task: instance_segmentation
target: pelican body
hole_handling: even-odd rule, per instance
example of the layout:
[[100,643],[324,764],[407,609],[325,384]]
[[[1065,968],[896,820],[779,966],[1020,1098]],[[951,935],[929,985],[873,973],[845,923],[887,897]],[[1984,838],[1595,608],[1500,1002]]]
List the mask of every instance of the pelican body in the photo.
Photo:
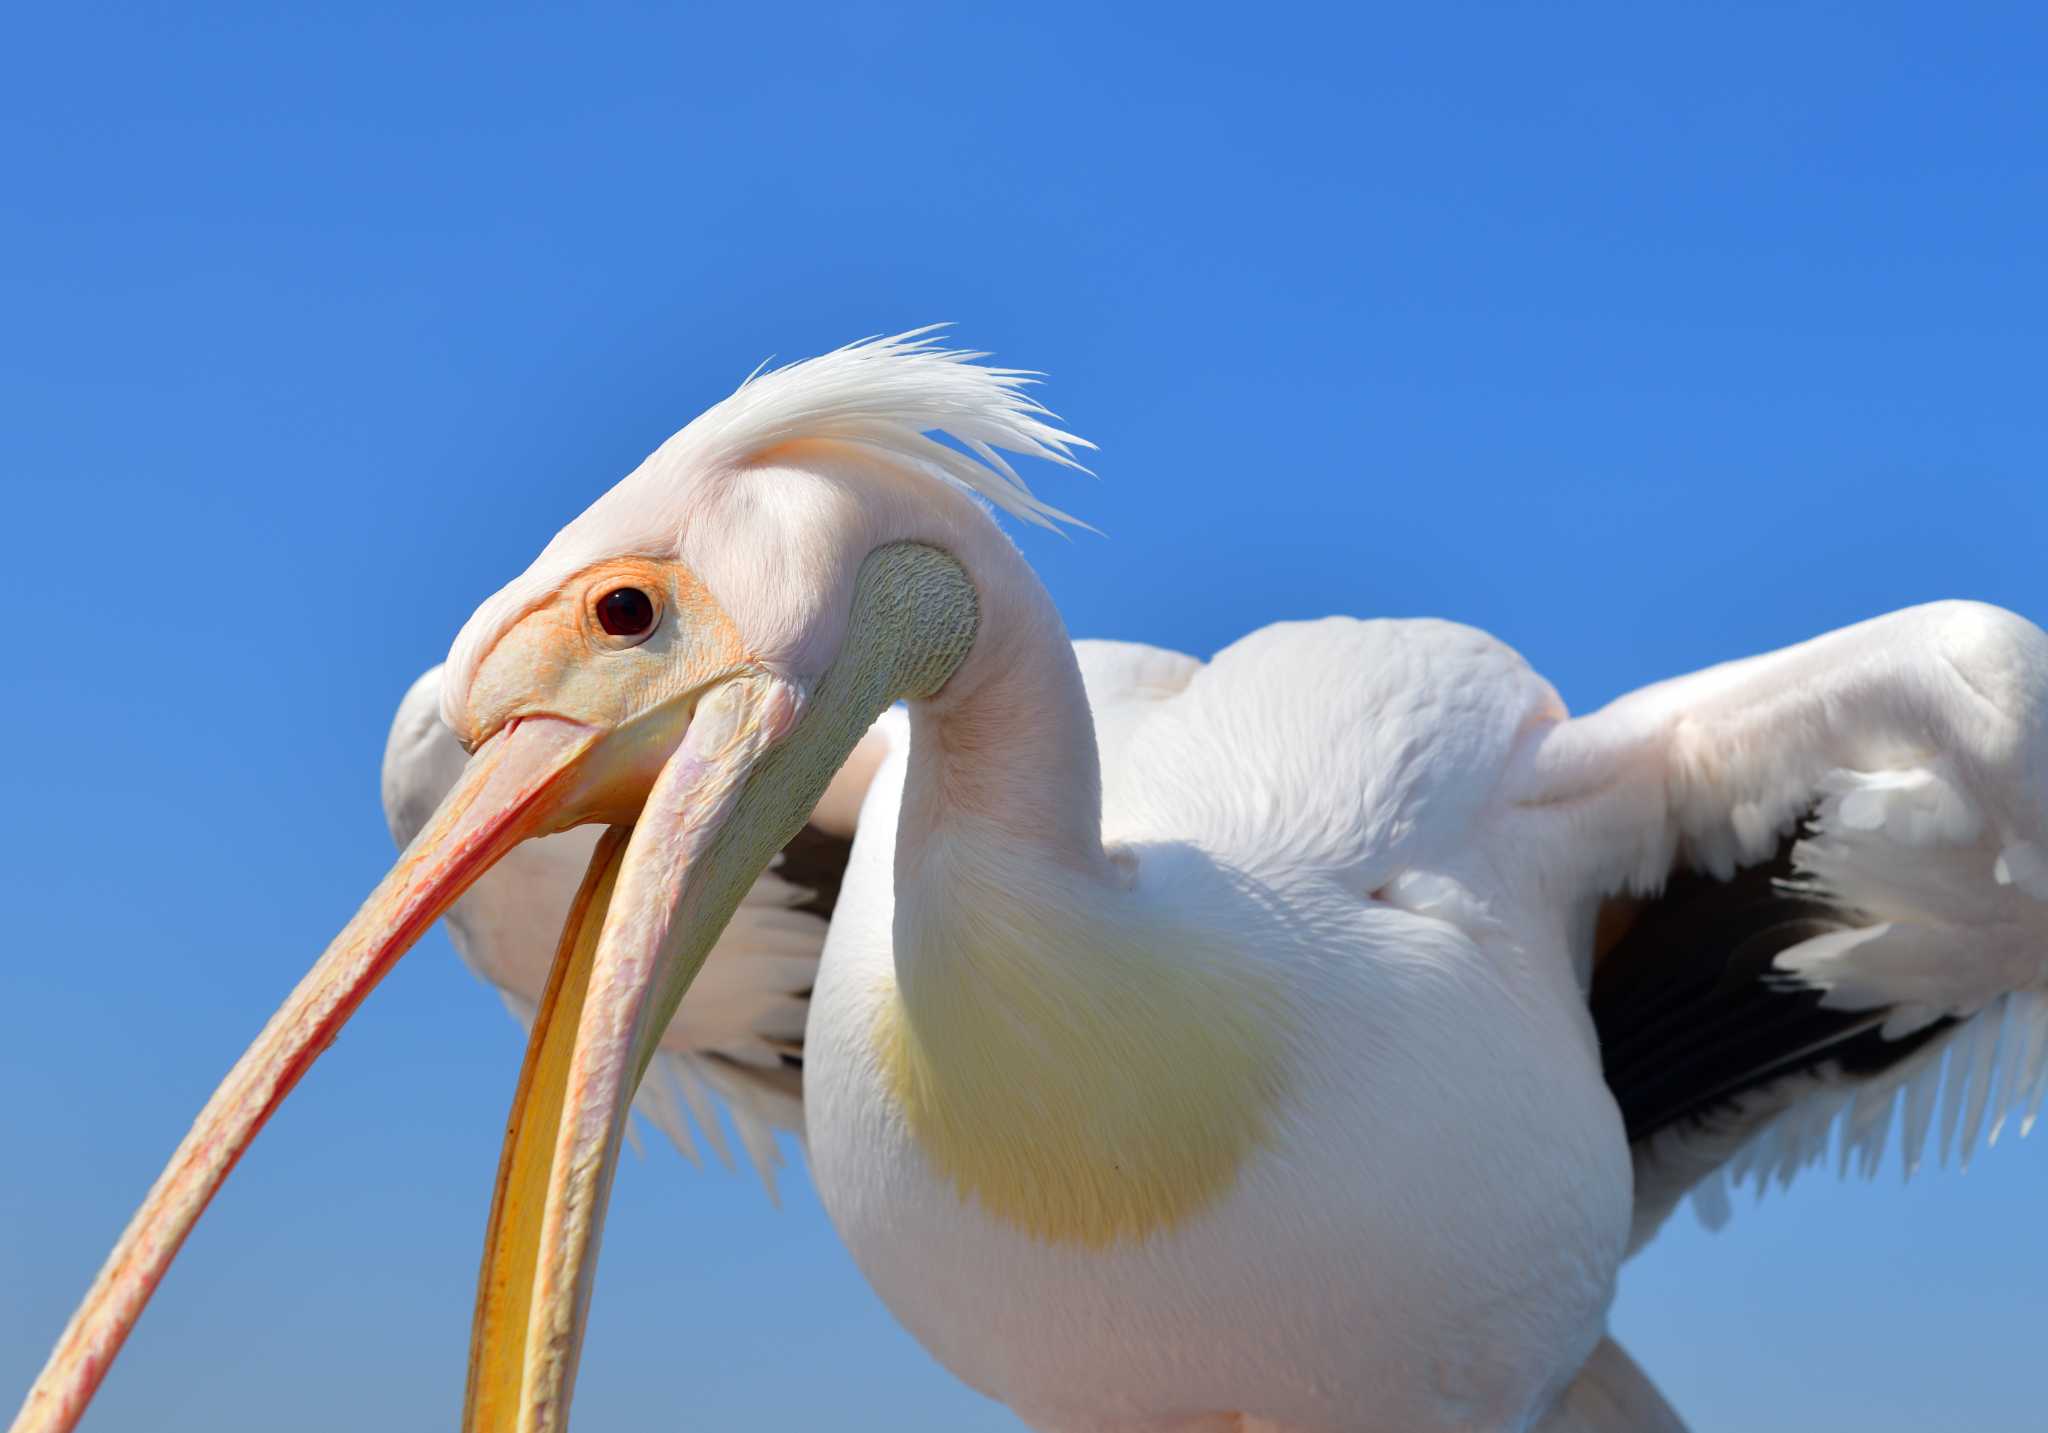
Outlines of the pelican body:
[[[1943,1151],[2024,1110],[2048,1083],[2048,635],[2012,614],[1963,602],[1924,607],[1648,689],[1578,719],[1517,655],[1478,631],[1438,621],[1288,623],[1259,630],[1205,662],[1148,647],[1070,641],[1047,594],[988,511],[1053,524],[1001,452],[1071,462],[1076,443],[1002,371],[908,334],[760,375],[690,425],[568,527],[465,626],[435,684],[445,734],[409,700],[386,790],[406,852],[209,1104],[64,1335],[17,1428],[67,1429],[226,1167],[381,972],[452,902],[465,950],[533,1022],[485,1246],[464,1427],[546,1433],[566,1426],[607,1196],[630,1106],[655,1070],[691,1072],[761,1127],[801,1122],[819,1195],[866,1277],[939,1361],[1046,1433],[1616,1433],[1681,1427],[1604,1329],[1619,1268],[1686,1193],[1810,1163],[1836,1128],[1867,1153],[1898,1111],[1916,1160],[1941,1104]],[[489,870],[591,822],[612,829],[506,895]],[[472,754],[411,795],[412,752],[456,739]],[[552,959],[502,957],[561,920]]]
[[[1285,1429],[1522,1427],[1544,1412],[1599,1341],[1630,1224],[1629,1155],[1560,928],[1543,944],[1507,938],[1520,912],[1462,898],[1445,863],[1481,870],[1504,855],[1476,845],[1491,789],[1521,742],[1558,710],[1550,691],[1498,643],[1448,624],[1329,622],[1265,629],[1166,687],[1104,693],[1123,710],[1097,809],[1072,799],[1096,786],[1098,750],[1087,694],[1067,647],[1049,640],[989,690],[944,712],[913,712],[910,745],[876,780],[825,951],[805,1056],[811,1160],[820,1195],[857,1262],[900,1319],[951,1369],[1044,1429],[1198,1428],[1237,1412]],[[1026,714],[1040,742],[1014,737],[978,777],[1012,794],[977,810],[1010,811],[1035,784],[1047,801],[1028,823],[991,821],[944,800],[953,727],[1007,721]]]

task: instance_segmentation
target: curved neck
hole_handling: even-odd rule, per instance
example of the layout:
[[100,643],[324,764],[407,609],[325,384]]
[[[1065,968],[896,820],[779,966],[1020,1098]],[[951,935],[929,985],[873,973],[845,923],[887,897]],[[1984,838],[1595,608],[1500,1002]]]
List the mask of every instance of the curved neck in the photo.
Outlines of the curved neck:
[[1222,1199],[1266,1136],[1285,1092],[1289,1039],[1283,998],[1258,961],[1244,959],[1230,932],[1261,927],[1229,904],[1229,883],[1195,881],[1177,891],[1190,905],[1133,887],[1103,849],[1101,780],[1094,725],[1072,646],[1044,591],[1009,547],[962,557],[979,595],[982,622],[973,651],[935,699],[912,703],[912,734],[897,836],[892,950],[894,989],[875,1009],[870,1047],[892,1107],[946,1186],[994,1219],[1048,1243],[1097,1249],[1174,1227]]
[[910,703],[912,738],[898,834],[897,861],[899,888],[925,871],[930,858],[944,850],[948,867],[998,862],[1107,880],[1111,871],[1101,840],[1101,778],[1094,724],[1070,640],[1049,595],[1005,535],[985,520],[963,529],[950,547],[974,583],[980,600],[980,625],[972,651],[937,697]]

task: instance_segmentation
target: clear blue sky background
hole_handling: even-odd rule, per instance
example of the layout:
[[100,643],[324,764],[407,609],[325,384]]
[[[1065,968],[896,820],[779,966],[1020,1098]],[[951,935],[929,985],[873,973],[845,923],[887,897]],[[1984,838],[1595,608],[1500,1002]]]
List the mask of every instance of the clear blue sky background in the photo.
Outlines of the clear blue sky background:
[[[1025,542],[1075,629],[1206,652],[1266,620],[1329,613],[1450,615],[1512,641],[1582,709],[1638,684],[1928,598],[1969,594],[2048,618],[2046,31],[2037,8],[1899,5],[1162,7],[813,5],[482,9],[351,5],[18,8],[0,62],[6,203],[0,205],[0,480],[6,484],[0,793],[0,1388],[10,1409],[113,1236],[215,1079],[388,862],[375,770],[392,705],[470,611],[571,514],[757,363],[935,319],[1052,379],[1047,398],[1100,447],[1100,483],[1047,471],[1042,491],[1108,535]],[[141,1327],[88,1426],[102,1431],[431,1429],[454,1420],[481,1217],[521,1039],[436,933],[379,992],[234,1178]],[[1709,1238],[1686,1216],[1626,1273],[1617,1329],[1701,1430],[2038,1429],[2048,1142],[1995,1149],[1967,1175],[1803,1185]],[[653,1147],[620,1178],[579,1409],[584,1428],[1005,1430],[1015,1424],[931,1363],[863,1287],[799,1173],[775,1212],[754,1184]]]

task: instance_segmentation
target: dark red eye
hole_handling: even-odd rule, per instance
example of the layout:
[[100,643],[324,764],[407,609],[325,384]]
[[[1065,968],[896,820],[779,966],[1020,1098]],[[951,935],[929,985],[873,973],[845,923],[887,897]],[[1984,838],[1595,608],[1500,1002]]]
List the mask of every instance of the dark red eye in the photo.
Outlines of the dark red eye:
[[637,588],[625,587],[607,593],[597,601],[595,610],[600,625],[607,634],[620,637],[644,636],[652,627],[655,620],[655,608],[652,600],[647,593]]

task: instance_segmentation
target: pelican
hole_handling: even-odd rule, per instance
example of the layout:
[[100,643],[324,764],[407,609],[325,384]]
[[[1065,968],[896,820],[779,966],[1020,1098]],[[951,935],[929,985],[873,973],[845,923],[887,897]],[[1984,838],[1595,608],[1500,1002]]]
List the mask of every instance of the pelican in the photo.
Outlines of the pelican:
[[[890,1310],[955,1374],[1055,1433],[1677,1429],[1678,1419],[1605,1332],[1618,1269],[1688,1192],[1802,1168],[1831,1138],[1873,1160],[1897,1109],[1910,1158],[1965,1145],[2036,1106],[2048,1079],[2048,635],[2010,612],[1963,602],[1919,607],[1640,691],[1580,718],[1511,649],[1450,622],[1329,620],[1262,627],[1203,663],[1149,649],[1081,650],[993,514],[1057,526],[1005,453],[1073,465],[1080,444],[1005,371],[914,331],[755,375],[594,502],[462,628],[439,680],[440,717],[471,756],[387,876],[223,1082],[124,1234],[30,1393],[17,1429],[69,1429],[199,1212],[248,1141],[381,974],[459,895],[526,841],[600,824],[543,985],[507,978],[532,1025],[485,1238],[464,1424],[541,1433],[566,1426],[610,1183],[642,1076],[668,1057],[800,1077],[805,1148],[821,1202]],[[778,874],[850,782],[859,801],[797,1052],[784,1048],[798,985],[754,982],[745,1019],[691,1023],[691,979],[747,960],[744,921],[830,883]],[[839,780],[880,719],[878,765]]]

